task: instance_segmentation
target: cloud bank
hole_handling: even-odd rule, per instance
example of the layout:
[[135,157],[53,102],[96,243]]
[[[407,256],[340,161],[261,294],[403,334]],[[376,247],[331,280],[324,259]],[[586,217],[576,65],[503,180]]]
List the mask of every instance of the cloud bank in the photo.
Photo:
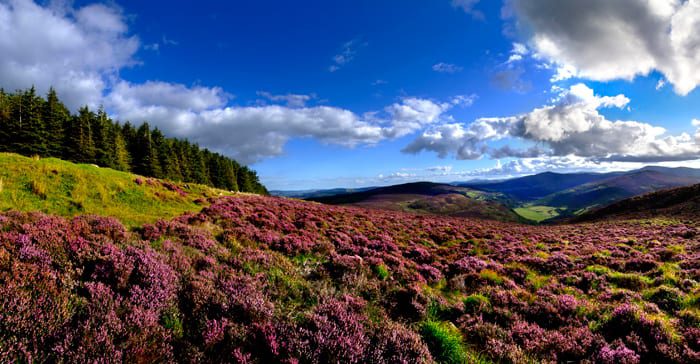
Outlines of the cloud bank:
[[551,63],[558,69],[554,80],[577,77],[601,81],[620,79],[630,80],[640,75],[646,75],[655,70],[661,72],[679,95],[685,95],[695,89],[700,82],[700,23],[700,0],[577,0],[571,1],[549,0],[508,0],[503,11],[505,15],[515,19],[516,27],[527,37],[536,57]]
[[83,105],[97,106],[101,101],[104,90],[120,69],[137,63],[133,57],[139,47],[139,38],[128,34],[128,27],[120,10],[114,7],[98,4],[89,5],[81,8],[69,8],[57,6],[42,7],[29,0],[0,1],[0,77],[4,87],[11,90],[36,86],[38,92],[45,93],[52,86],[59,90],[64,101],[73,108]]
[[[520,115],[504,117],[481,118],[468,125],[460,123],[446,123],[433,126],[414,139],[403,151],[414,154],[424,151],[434,152],[442,158],[453,154],[457,159],[472,160],[489,155],[493,158],[530,158],[548,156],[577,156],[599,161],[619,161],[652,162],[675,160],[688,160],[700,158],[700,145],[697,139],[685,133],[678,135],[667,135],[665,128],[638,121],[608,120],[599,110],[606,108],[625,108],[630,101],[625,95],[599,96],[584,84],[576,84],[561,93],[555,102]],[[508,146],[496,149],[491,148],[488,143],[506,138],[517,139],[537,145],[527,149],[514,149]]]

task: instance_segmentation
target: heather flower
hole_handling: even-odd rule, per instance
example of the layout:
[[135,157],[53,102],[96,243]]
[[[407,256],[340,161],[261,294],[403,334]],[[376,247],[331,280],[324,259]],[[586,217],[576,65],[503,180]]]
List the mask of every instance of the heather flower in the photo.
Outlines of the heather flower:
[[638,354],[624,346],[624,344],[620,344],[618,347],[612,348],[607,345],[602,348],[598,354],[597,359],[600,363],[605,364],[636,364],[640,362],[640,358]]

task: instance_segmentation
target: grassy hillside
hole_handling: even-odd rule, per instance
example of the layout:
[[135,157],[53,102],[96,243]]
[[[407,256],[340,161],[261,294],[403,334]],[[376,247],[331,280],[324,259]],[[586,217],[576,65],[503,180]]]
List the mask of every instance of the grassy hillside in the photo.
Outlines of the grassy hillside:
[[30,158],[8,153],[0,153],[0,211],[16,210],[23,211],[38,211],[65,216],[72,216],[82,214],[95,214],[115,217],[128,226],[134,226],[176,216],[188,211],[199,211],[208,198],[229,193],[224,191],[196,184],[173,183],[151,179],[92,165],[79,165],[53,158],[44,159]]

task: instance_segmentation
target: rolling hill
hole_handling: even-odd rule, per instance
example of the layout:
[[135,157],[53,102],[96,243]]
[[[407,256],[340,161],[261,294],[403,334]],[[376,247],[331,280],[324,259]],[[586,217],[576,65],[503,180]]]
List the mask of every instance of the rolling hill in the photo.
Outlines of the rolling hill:
[[591,209],[604,206],[627,198],[647,193],[671,188],[691,185],[700,182],[700,175],[695,175],[696,170],[691,170],[687,173],[683,171],[654,169],[649,168],[635,171],[585,184],[559,192],[533,202],[533,205],[558,207],[562,210],[562,215],[576,215]]
[[143,177],[133,174],[86,164],[77,164],[53,158],[42,159],[25,157],[9,153],[0,153],[0,210],[37,211],[64,216],[72,216],[88,214],[116,217],[128,226],[135,226],[161,219],[174,217],[186,212],[194,212],[209,204],[208,198],[232,194],[226,191],[192,183],[177,183]]
[[328,196],[311,198],[307,200],[334,205],[346,205],[367,208],[428,214],[502,220],[515,222],[523,220],[511,210],[510,206],[515,203],[502,194],[487,192],[445,184],[426,182],[417,182],[370,189],[365,191]]
[[445,184],[426,182],[412,183],[354,191],[343,189],[316,191],[305,199],[333,205],[349,205],[361,207],[452,216],[474,217],[507,221],[523,221],[539,223],[567,219],[597,208],[631,197],[651,192],[700,183],[700,170],[688,168],[672,168],[652,166],[626,172],[564,174],[551,172],[499,181],[476,181]]
[[576,218],[574,221],[593,221],[613,218],[618,219],[648,218],[659,217],[683,218],[696,220],[700,215],[700,184],[689,186],[654,192],[616,202],[607,206],[587,212]]
[[588,173],[579,173],[565,174],[550,172],[545,172],[539,174],[511,179],[495,183],[480,181],[475,183],[469,182],[460,183],[457,185],[484,191],[503,193],[523,201],[527,201],[539,199],[560,191],[584,184],[609,178],[612,174]]

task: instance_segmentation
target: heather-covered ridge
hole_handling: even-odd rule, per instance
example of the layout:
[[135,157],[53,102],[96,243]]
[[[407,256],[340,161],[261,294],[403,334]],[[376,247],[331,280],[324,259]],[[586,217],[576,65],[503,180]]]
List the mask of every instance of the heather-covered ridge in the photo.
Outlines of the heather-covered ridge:
[[582,215],[576,219],[582,221],[592,221],[611,218],[620,219],[643,218],[652,218],[655,216],[671,216],[677,218],[697,220],[700,215],[700,184],[695,185],[665,190],[646,194],[623,200]]
[[667,362],[680,363],[700,361],[700,245],[698,224],[656,221],[603,223],[544,227],[336,207],[281,198],[239,196],[222,198],[203,210],[129,232],[115,219],[85,216],[70,220],[41,214],[9,213],[0,216],[0,355],[8,361],[199,362],[296,363],[543,362],[581,361],[607,363]]

